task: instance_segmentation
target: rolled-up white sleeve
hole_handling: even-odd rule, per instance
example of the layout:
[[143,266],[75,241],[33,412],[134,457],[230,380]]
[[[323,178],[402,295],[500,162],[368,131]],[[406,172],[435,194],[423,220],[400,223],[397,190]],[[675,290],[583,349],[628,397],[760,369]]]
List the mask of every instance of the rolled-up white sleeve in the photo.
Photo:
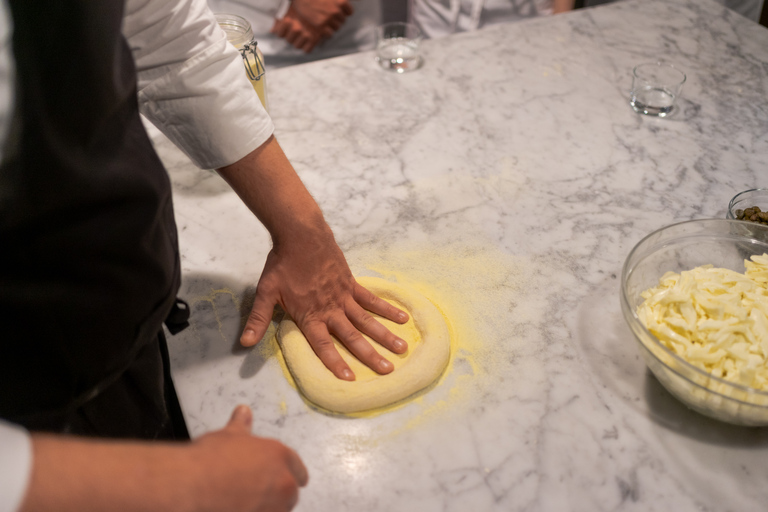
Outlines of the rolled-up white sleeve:
[[263,144],[273,134],[274,126],[246,76],[242,59],[238,51],[227,42],[225,33],[218,25],[205,0],[127,0],[123,28],[137,65],[140,111],[201,168],[218,168],[235,162]]
[[22,428],[0,420],[0,512],[16,512],[20,507],[28,486],[32,467],[32,451],[31,440],[28,432]]

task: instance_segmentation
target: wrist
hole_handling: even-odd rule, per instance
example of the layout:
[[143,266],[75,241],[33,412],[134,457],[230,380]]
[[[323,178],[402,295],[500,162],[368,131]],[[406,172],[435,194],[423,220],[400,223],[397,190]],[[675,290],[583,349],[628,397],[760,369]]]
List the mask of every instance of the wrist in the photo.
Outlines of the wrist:
[[276,250],[289,250],[294,247],[304,250],[308,247],[322,245],[331,242],[335,244],[335,239],[332,230],[325,220],[319,209],[317,211],[305,215],[297,216],[292,219],[290,223],[279,223],[279,225],[269,230],[272,239],[273,245]]

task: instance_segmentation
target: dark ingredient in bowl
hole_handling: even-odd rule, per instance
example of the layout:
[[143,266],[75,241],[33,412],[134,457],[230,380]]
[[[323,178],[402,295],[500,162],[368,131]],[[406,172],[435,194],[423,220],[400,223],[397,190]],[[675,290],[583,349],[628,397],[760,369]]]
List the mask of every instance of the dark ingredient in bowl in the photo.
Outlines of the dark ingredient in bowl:
[[736,219],[759,223],[761,224],[768,225],[768,212],[763,212],[757,205],[743,210],[735,210]]

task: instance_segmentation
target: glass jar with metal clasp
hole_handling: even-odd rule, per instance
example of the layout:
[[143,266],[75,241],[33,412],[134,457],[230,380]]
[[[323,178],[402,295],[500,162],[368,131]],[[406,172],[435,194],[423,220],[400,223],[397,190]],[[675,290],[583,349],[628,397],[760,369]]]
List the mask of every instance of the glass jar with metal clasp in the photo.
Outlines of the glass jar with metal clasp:
[[238,15],[222,13],[216,13],[215,17],[219,25],[227,35],[227,40],[240,51],[243,61],[247,76],[265,109],[268,109],[266,78],[263,55],[256,42],[253,38],[253,33],[250,23],[244,18]]

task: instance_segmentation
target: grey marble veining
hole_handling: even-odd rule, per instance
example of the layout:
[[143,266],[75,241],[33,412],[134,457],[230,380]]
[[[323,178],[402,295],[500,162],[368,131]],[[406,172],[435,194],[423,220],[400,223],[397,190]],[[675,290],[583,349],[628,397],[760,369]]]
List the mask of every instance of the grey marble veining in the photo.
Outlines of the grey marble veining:
[[[310,470],[311,482],[302,492],[298,510],[531,511],[677,510],[682,511],[764,510],[768,499],[768,430],[731,427],[692,413],[670,396],[645,369],[622,318],[618,301],[619,277],[624,259],[635,243],[654,229],[686,219],[724,216],[729,199],[739,191],[768,184],[768,30],[708,0],[631,0],[424,43],[424,67],[405,76],[386,73],[365,53],[278,70],[268,75],[271,110],[281,145],[325,213],[355,273],[408,279],[425,285],[449,312],[462,341],[445,378],[409,405],[375,417],[351,419],[326,415],[308,406],[288,382],[269,342],[249,351],[236,346],[240,328],[269,246],[269,236],[216,174],[196,169],[160,135],[154,139],[173,180],[184,276],[182,294],[193,306],[193,327],[170,340],[176,382],[193,436],[222,426],[236,403],[248,403],[255,409],[255,434],[278,438],[297,450]],[[658,59],[673,61],[688,73],[677,113],[669,119],[652,119],[635,114],[627,103],[633,65]]]

